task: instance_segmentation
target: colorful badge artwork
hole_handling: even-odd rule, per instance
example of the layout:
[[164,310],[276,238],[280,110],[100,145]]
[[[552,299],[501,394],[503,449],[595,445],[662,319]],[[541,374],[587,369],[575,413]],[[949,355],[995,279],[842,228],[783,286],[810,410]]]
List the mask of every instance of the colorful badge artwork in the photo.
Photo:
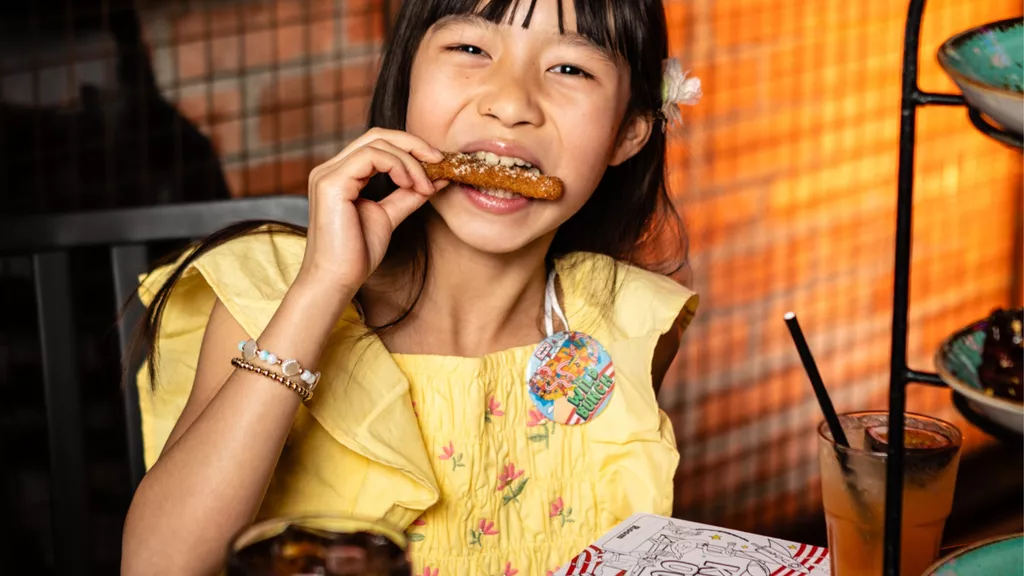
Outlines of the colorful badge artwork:
[[603,346],[595,339],[583,333],[571,331],[557,333],[547,338],[535,349],[527,368],[527,381],[530,395],[540,412],[548,419],[557,423],[575,425],[590,422],[604,410],[612,394],[614,386],[614,368],[611,358]]

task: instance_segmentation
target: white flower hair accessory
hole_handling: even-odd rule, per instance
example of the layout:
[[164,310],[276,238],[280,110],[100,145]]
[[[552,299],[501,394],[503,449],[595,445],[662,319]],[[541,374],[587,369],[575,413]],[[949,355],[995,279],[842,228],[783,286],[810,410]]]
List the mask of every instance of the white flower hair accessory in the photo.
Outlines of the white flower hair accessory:
[[668,58],[664,63],[662,93],[663,104],[661,112],[665,122],[662,128],[682,126],[681,105],[696,105],[703,96],[700,79],[695,77],[688,77],[689,72],[683,70],[681,62],[676,58]]

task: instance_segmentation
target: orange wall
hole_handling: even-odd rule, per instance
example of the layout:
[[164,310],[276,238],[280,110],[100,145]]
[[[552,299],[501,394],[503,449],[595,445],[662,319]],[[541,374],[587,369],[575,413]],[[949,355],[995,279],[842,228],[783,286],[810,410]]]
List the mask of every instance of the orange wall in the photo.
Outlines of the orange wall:
[[[705,100],[686,112],[687,127],[672,148],[671,188],[688,223],[692,242],[691,284],[702,294],[702,305],[660,399],[676,425],[682,457],[677,494],[677,515],[743,528],[767,529],[818,505],[814,432],[818,413],[781,318],[788,309],[798,312],[839,409],[883,408],[886,393],[896,186],[900,63],[905,3],[838,0],[666,0],[674,51],[705,82]],[[154,8],[144,16],[160,83],[167,95],[212,138],[221,156],[235,196],[304,191],[308,171],[361,131],[383,29],[376,0],[264,1],[189,3],[190,8]],[[931,356],[944,335],[997,307],[1012,302],[1014,211],[1020,211],[1021,158],[973,131],[962,109],[926,109],[920,115],[910,354],[916,367],[931,370]],[[921,82],[926,89],[952,90],[935,63],[934,53],[941,40],[971,25],[1022,13],[1019,0],[933,0],[925,15]],[[914,388],[910,408],[958,421],[945,391]],[[969,445],[986,440],[968,436]]]
[[[678,379],[660,397],[676,423],[683,457],[677,492],[677,514],[754,529],[772,526],[819,504],[814,430],[820,414],[781,317],[787,310],[796,310],[839,410],[885,407],[887,394],[902,42],[907,3],[836,0],[668,0],[674,49],[705,82],[706,100],[688,114],[689,129],[673,150],[672,187],[692,231],[692,280],[704,300],[675,368]],[[926,109],[919,114],[910,341],[911,365],[933,371],[931,357],[944,336],[999,306],[1021,301],[1010,293],[1022,263],[1014,263],[1014,214],[1021,210],[1021,162],[1019,153],[1002,148],[973,130],[963,109]],[[939,43],[971,25],[1022,14],[1018,0],[930,1],[922,31],[921,86],[932,91],[954,91],[934,59]],[[962,423],[945,390],[913,387],[909,408]],[[987,440],[970,434],[968,446]]]

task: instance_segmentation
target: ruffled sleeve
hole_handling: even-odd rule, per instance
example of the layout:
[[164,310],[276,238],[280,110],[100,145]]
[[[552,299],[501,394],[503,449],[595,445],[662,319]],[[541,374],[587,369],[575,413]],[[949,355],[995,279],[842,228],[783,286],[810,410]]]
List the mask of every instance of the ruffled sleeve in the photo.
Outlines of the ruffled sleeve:
[[[410,401],[408,383],[377,338],[367,334],[355,309],[350,305],[336,324],[318,368],[322,375],[316,397],[300,409],[260,512],[260,517],[332,513],[384,519],[404,528],[438,499],[438,489]],[[155,385],[151,385],[145,368],[138,377],[146,466],[150,468],[158,457],[191,392],[204,331],[214,303],[218,298],[250,337],[258,338],[270,321],[295,278],[301,264],[306,240],[301,236],[265,229],[219,246],[192,262],[172,291],[165,308],[159,334]],[[146,306],[184,257],[175,263],[158,269],[144,279],[138,294]]]

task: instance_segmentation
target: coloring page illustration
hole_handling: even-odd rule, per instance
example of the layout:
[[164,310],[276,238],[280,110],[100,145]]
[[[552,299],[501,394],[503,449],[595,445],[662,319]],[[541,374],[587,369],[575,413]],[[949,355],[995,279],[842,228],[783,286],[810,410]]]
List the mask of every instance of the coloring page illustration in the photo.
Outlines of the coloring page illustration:
[[706,525],[640,513],[630,518],[597,541],[556,572],[553,576],[826,576],[830,574],[827,549]]

